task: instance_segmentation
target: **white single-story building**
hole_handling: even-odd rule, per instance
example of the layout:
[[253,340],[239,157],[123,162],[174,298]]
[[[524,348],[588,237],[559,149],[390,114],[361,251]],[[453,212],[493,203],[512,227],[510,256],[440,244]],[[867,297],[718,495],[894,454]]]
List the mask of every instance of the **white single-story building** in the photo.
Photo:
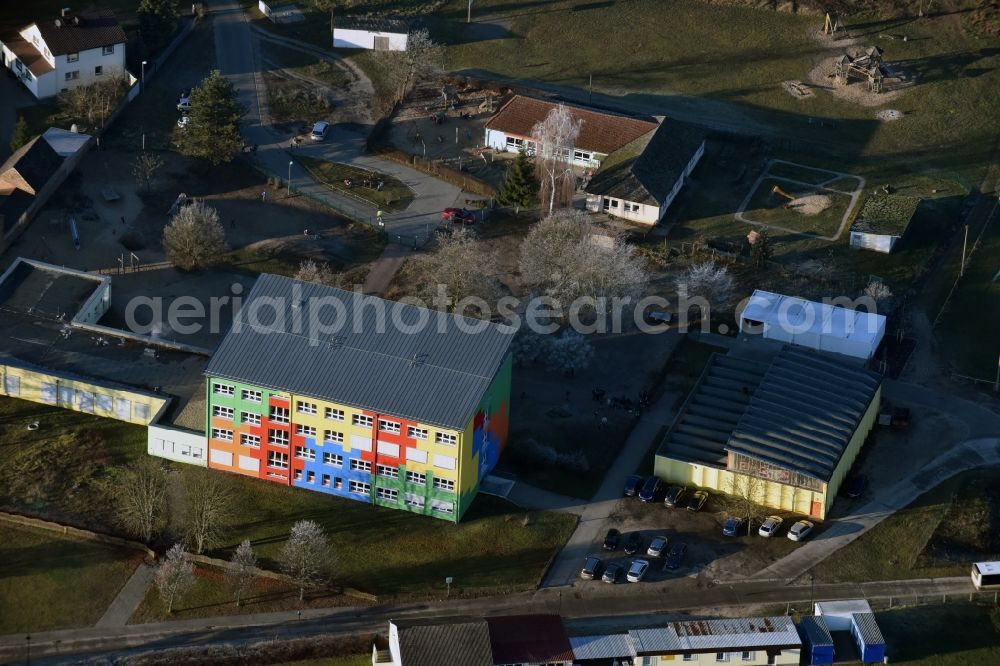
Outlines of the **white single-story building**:
[[408,37],[410,30],[409,25],[404,21],[393,19],[366,17],[334,16],[333,48],[363,49],[381,51],[403,51],[407,49]]
[[904,235],[921,202],[920,198],[876,192],[866,200],[851,227],[850,234],[850,246],[885,253],[890,253]]
[[884,337],[887,317],[882,315],[760,290],[755,291],[740,314],[739,327],[741,332],[759,334],[766,338],[867,360],[871,359]]
[[[656,130],[657,122],[653,119],[640,118],[564,103],[575,120],[581,121],[581,129],[571,156],[567,155],[573,165],[588,168],[598,168],[604,158],[642,136]],[[485,146],[501,152],[517,152],[523,149],[529,154],[534,154],[536,146],[531,137],[534,126],[544,120],[561,102],[525,96],[517,94],[506,101],[487,122],[485,128]]]
[[664,119],[657,128],[609,155],[587,186],[587,209],[645,225],[655,225],[661,220],[704,154],[706,136],[705,131],[685,123]]
[[263,0],[259,0],[258,4],[258,8],[261,13],[274,23],[292,23],[304,21],[305,18],[298,6],[292,3],[288,3],[283,5],[277,5],[273,6]]
[[65,7],[58,16],[38,20],[13,33],[0,35],[0,64],[10,70],[36,98],[47,98],[74,87],[89,85],[104,78],[125,73],[126,36],[113,13],[105,9],[91,9],[75,12]]

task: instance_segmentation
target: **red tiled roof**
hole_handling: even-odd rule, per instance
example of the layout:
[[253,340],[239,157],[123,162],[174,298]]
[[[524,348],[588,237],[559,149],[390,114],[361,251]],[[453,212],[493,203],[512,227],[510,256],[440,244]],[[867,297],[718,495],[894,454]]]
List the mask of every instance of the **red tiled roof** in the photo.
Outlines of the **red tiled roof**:
[[1,41],[23,64],[36,78],[54,70],[54,67],[48,63],[39,50],[32,44],[24,39],[17,33],[4,36]]
[[65,17],[55,17],[37,20],[36,24],[52,55],[63,55],[126,42],[126,35],[111,10],[92,8],[72,13]]
[[[605,154],[609,154],[656,128],[657,124],[654,120],[638,118],[564,103],[574,118],[583,121],[580,133],[576,143],[579,148]],[[519,95],[515,95],[502,106],[486,124],[487,128],[525,138],[530,137],[534,126],[545,119],[549,112],[558,106],[558,102]]]
[[493,663],[498,664],[521,663],[539,663],[573,661],[574,654],[560,615],[513,615],[486,618],[493,656]]

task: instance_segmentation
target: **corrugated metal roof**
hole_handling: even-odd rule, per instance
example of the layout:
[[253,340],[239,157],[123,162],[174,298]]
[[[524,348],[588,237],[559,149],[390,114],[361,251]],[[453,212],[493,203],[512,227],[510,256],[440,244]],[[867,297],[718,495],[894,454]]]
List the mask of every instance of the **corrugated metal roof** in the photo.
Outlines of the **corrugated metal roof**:
[[852,619],[862,640],[865,645],[884,645],[885,641],[876,621],[873,613],[866,612],[852,614]]
[[631,637],[627,634],[614,634],[610,635],[598,635],[575,637],[569,638],[573,651],[576,660],[612,659],[617,659],[636,656]]
[[516,615],[486,617],[491,644],[493,663],[498,664],[545,663],[571,661],[575,658],[560,615],[550,614],[535,614],[533,615]]
[[444,664],[451,666],[493,666],[493,662],[488,629],[484,621],[464,623],[416,626],[399,629],[399,643],[402,663],[406,666],[440,666]]
[[830,479],[845,449],[881,383],[880,377],[875,373],[853,365],[837,361],[830,357],[793,348],[787,348],[777,355],[752,396],[749,404],[725,448],[825,482]]
[[212,358],[204,374],[316,398],[452,429],[464,429],[507,354],[515,329],[508,327],[277,276],[260,275],[233,325]]
[[680,651],[681,644],[676,632],[670,626],[662,628],[630,630],[628,634],[632,641],[636,655],[643,654],[647,655],[656,653],[663,654]]
[[645,655],[692,652],[729,651],[762,648],[795,648],[801,646],[801,639],[791,619],[783,616],[757,618],[734,618],[673,622],[662,628],[629,631],[637,655]]
[[822,616],[805,616],[800,620],[799,627],[807,641],[811,646],[818,647],[833,647],[834,643],[832,637],[825,621]]

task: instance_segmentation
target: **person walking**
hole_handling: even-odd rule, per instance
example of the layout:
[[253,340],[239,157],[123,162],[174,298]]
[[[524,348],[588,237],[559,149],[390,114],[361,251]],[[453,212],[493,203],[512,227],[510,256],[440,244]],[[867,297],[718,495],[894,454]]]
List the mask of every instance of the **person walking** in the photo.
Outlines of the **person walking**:
[[381,209],[377,209],[377,222],[378,226],[383,227],[384,227],[383,216],[383,212]]
[[266,191],[262,191],[261,196],[261,201],[264,203],[266,203],[267,192]]

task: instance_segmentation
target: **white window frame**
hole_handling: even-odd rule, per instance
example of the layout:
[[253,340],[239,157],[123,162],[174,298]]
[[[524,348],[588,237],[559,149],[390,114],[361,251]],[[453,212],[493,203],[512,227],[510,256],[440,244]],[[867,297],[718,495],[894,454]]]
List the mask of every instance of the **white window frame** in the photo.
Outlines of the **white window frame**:
[[715,658],[715,663],[725,663],[730,661],[730,657],[729,653],[725,652],[717,652]]
[[261,426],[261,415],[251,412],[242,412],[241,416],[242,416],[241,422],[244,423],[256,426]]
[[350,464],[350,470],[356,471],[371,472],[371,462],[357,459],[351,459]]
[[79,52],[74,53],[70,53],[66,54],[66,63],[79,62]]
[[454,493],[456,484],[454,480],[447,479],[439,477],[434,477],[433,484],[433,488],[439,490]]
[[422,496],[411,493],[405,493],[404,497],[405,505],[414,507],[423,508],[426,503],[426,498]]
[[262,402],[262,391],[257,391],[245,389],[241,389],[241,399],[244,401],[258,404]]
[[314,461],[316,457],[314,450],[307,447],[301,446],[296,446],[294,452],[297,459],[305,460],[310,461]]
[[228,420],[233,420],[235,411],[233,408],[220,405],[213,405],[213,417],[222,418]]
[[287,453],[276,451],[268,451],[267,467],[274,469],[288,469],[289,465],[289,457]]
[[745,662],[750,662],[755,660],[756,656],[754,651],[742,651],[741,656],[741,660]]
[[426,486],[426,474],[424,473],[413,471],[406,471],[406,482],[412,484]]
[[412,439],[426,440],[428,435],[428,430],[424,428],[420,428],[413,426],[408,426],[407,431],[407,436]]
[[324,418],[328,420],[337,421],[344,421],[344,410],[334,408],[326,407],[325,412]]
[[315,438],[317,434],[317,430],[315,427],[302,424],[296,424],[296,435],[307,437],[311,437]]
[[400,423],[396,422],[379,419],[378,428],[379,432],[384,432],[392,434],[400,434]]
[[212,438],[217,440],[224,441],[233,442],[233,431],[228,429],[218,428],[212,428]]
[[451,446],[457,446],[457,436],[452,434],[437,432],[435,438],[435,443],[440,444]]
[[376,466],[376,474],[385,478],[398,479],[399,473],[398,468],[387,465],[380,464]]
[[369,483],[353,480],[349,480],[349,492],[361,495],[369,495],[371,491],[371,487]]
[[269,420],[270,420],[276,423],[287,424],[290,422],[290,411],[288,407],[271,406],[269,410]]
[[327,452],[323,452],[323,464],[333,467],[338,468],[343,468],[343,456],[339,454],[335,454]]
[[113,43],[112,45],[102,46],[102,56],[113,55],[115,51],[115,46]]
[[311,403],[307,402],[297,401],[296,404],[296,412],[302,414],[314,415],[317,414],[317,407],[315,403]]
[[[268,445],[279,446],[285,448],[287,448],[289,444],[289,434],[287,431],[278,429],[269,429],[268,434]],[[274,436],[278,434],[278,438]]]
[[247,433],[241,433],[240,444],[247,447],[256,449],[260,447],[260,436]]
[[385,501],[398,502],[398,490],[381,487],[376,487],[376,498]]
[[343,433],[339,431],[329,430],[325,430],[323,437],[323,442],[332,443],[342,444],[344,440]]
[[352,417],[352,425],[356,426],[361,427],[371,428],[373,424],[373,417],[367,415],[361,414],[354,414]]
[[217,383],[213,384],[213,393],[217,395],[233,396],[235,393],[235,387],[232,385]]

